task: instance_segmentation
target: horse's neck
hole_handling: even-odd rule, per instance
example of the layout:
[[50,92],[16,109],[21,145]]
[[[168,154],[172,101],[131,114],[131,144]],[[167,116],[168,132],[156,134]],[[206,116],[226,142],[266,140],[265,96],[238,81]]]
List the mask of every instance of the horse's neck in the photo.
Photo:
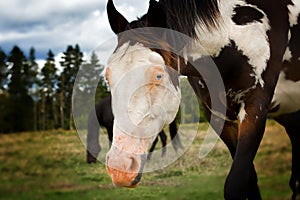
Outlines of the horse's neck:
[[184,53],[187,58],[192,58],[195,60],[202,56],[214,56],[212,57],[218,56],[222,48],[230,43],[229,34],[231,26],[231,18],[233,14],[233,10],[235,5],[239,3],[239,4],[243,4],[243,1],[239,0],[219,0],[219,7],[220,15],[218,19],[217,18],[218,26],[209,28],[200,23],[196,24],[196,28],[195,26],[197,37],[198,39],[195,40],[194,44],[190,44],[184,48]]
[[[262,10],[262,12],[254,5],[247,4],[244,1],[238,0],[220,0],[219,6],[220,12],[220,18],[218,19],[219,25],[214,30],[210,30],[204,27],[199,23],[196,27],[198,40],[194,40],[193,44],[188,44],[184,50],[185,54],[184,56],[189,62],[191,57],[194,61],[204,56],[218,57],[224,48],[224,47],[229,46],[233,43],[236,49],[248,58],[248,63],[253,67],[253,75],[255,78],[255,84],[260,84],[263,88],[264,82],[262,79],[262,73],[266,68],[266,64],[270,57],[270,46],[267,33],[270,29],[270,25],[269,20]],[[232,18],[235,14],[235,7],[240,6],[252,7],[253,11],[261,13],[261,17],[257,21],[254,14],[251,22],[252,23],[238,24],[235,23]],[[228,59],[227,57],[222,59]],[[242,16],[237,16],[241,18]]]

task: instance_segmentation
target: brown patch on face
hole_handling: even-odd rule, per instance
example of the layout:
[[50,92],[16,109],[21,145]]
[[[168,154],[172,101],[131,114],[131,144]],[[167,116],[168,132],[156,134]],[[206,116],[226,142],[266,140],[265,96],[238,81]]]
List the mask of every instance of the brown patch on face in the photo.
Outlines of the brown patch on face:
[[160,84],[162,83],[165,78],[165,72],[162,67],[158,66],[154,66],[146,70],[145,75],[146,79],[149,83],[147,87],[149,92],[154,88]]
[[152,67],[146,70],[146,80],[150,81],[149,82],[149,83],[158,84],[159,84],[164,80],[165,72],[162,67],[158,66],[153,66],[155,67]]
[[105,77],[109,85],[111,84],[110,79],[111,72],[110,68],[107,68],[105,73]]

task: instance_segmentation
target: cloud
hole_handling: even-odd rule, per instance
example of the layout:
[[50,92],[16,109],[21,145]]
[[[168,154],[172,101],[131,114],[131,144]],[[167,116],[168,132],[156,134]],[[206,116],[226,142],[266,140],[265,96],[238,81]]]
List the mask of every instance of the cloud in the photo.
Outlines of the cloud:
[[131,21],[141,16],[147,12],[149,2],[146,0],[147,1],[133,0],[123,0],[125,1],[119,0],[114,0],[115,5],[117,9],[121,14],[125,16],[125,18],[129,21]]
[[[52,49],[55,54],[58,54],[66,49],[67,45],[79,44],[83,51],[89,52],[95,48],[104,41],[114,36],[111,30],[107,19],[106,8],[106,0],[44,0],[40,1],[36,0],[12,0],[8,1],[0,1],[0,6],[1,10],[0,15],[0,47],[7,52],[11,50],[14,45],[18,45],[24,51],[28,51],[33,46],[36,50],[38,59],[46,59],[48,50]],[[114,0],[117,9],[130,21],[146,13],[148,5],[148,1],[125,0]]]
[[25,25],[31,24],[38,24],[46,22],[53,22],[57,23],[59,21],[55,21],[58,19],[63,22],[71,18],[79,18],[92,10],[97,9],[95,8],[102,9],[105,7],[105,2],[96,0],[87,0],[83,1],[79,0],[74,0],[70,1],[66,0],[46,0],[42,1],[34,0],[13,0],[9,1],[0,1],[1,13],[2,23],[7,23],[7,25],[21,25],[25,23]]

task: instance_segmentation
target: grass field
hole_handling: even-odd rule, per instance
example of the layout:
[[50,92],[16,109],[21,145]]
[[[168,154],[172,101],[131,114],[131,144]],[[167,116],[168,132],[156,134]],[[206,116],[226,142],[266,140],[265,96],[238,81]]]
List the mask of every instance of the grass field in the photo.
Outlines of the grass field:
[[[144,174],[141,183],[136,189],[114,188],[111,183],[110,177],[106,174],[105,166],[101,164],[88,165],[85,160],[86,152],[76,132],[54,131],[50,132],[43,132],[0,135],[0,199],[26,199],[30,200],[39,199],[86,199],[171,199],[186,200],[195,199],[214,200],[223,199],[223,185],[231,163],[231,159],[225,146],[220,141],[208,156],[202,159],[198,157],[200,136],[197,137],[195,142],[182,157],[170,166],[159,171]],[[279,200],[290,199],[291,192],[288,186],[291,164],[291,149],[289,140],[283,129],[273,121],[269,121],[263,141],[256,158],[255,163],[258,174],[261,191],[263,199],[275,199]],[[204,123],[203,128],[207,127]]]

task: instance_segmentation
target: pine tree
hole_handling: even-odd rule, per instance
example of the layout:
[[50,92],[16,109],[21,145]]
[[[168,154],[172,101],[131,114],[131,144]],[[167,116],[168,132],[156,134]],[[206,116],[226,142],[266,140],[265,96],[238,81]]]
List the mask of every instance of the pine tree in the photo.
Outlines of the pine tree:
[[38,65],[35,60],[35,50],[32,46],[30,49],[29,56],[28,60],[27,60],[25,65],[24,66],[24,81],[26,85],[27,89],[30,95],[31,94],[33,93],[35,89],[34,87],[35,87],[37,83]]
[[8,67],[6,61],[7,63],[7,57],[4,51],[0,48],[0,133],[7,132],[9,131],[9,126],[7,120],[8,105],[9,101],[8,96],[5,91],[4,85],[6,84],[7,80],[7,73]]
[[0,94],[2,89],[3,92],[4,88],[4,85],[7,80],[7,73],[8,67],[6,61],[7,57],[4,51],[0,48]]
[[8,57],[8,62],[10,62],[12,66],[9,71],[10,79],[8,86],[8,90],[10,105],[8,105],[8,122],[10,125],[10,131],[19,132],[21,131],[32,130],[33,112],[33,101],[29,93],[29,89],[32,85],[32,82],[30,80],[32,77],[28,75],[30,71],[26,58],[24,54],[18,46],[14,46]]
[[50,129],[57,128],[58,124],[58,118],[56,108],[56,101],[55,97],[56,93],[56,85],[58,77],[57,74],[57,69],[55,63],[54,55],[52,51],[50,50],[49,50],[47,59],[41,71],[42,78],[41,82],[41,86],[42,104],[43,115],[42,118],[43,123],[45,123],[45,120],[49,122],[48,126],[45,124],[42,126],[48,129],[52,128]]
[[24,65],[26,61],[26,58],[24,54],[19,47],[15,46],[14,46],[8,58],[8,63],[9,61],[12,65],[11,70],[10,68],[9,73],[11,76],[10,81],[8,85],[8,93],[9,93],[11,97],[18,97],[27,95],[27,90],[25,82],[23,77],[24,73]]
[[75,81],[77,73],[83,61],[83,54],[80,49],[79,45],[75,45],[75,47],[74,47],[70,45],[66,48],[68,49],[63,53],[62,60],[60,63],[63,68],[63,72],[61,73],[59,81],[60,103],[61,104],[63,103],[64,105],[60,105],[61,114],[61,118],[67,116],[68,127],[66,128],[73,129],[73,125],[72,108],[71,110],[72,102],[72,94]]
[[108,95],[108,90],[106,84],[104,80],[103,75],[104,66],[100,62],[96,54],[93,52],[89,60],[82,65],[76,79],[76,84],[74,88],[75,95],[73,95],[74,116],[82,116],[83,113],[89,113],[91,108],[86,105],[92,105],[96,100],[96,102],[101,98]]
[[39,81],[37,77],[38,71],[38,65],[35,60],[35,49],[32,47],[31,46],[29,53],[29,57],[24,66],[24,74],[25,82],[27,89],[27,93],[29,94],[33,101],[32,109],[33,115],[33,120],[32,118],[33,124],[33,130],[36,131],[37,129],[37,107],[38,93],[38,89]]
[[104,67],[100,62],[96,54],[93,52],[89,61],[89,62],[83,64],[81,68],[81,77],[77,77],[81,79],[78,80],[78,86],[81,90],[88,94],[91,94],[95,96],[95,92],[97,91],[102,94],[99,94],[101,98],[107,95],[107,86],[104,79],[103,74]]

